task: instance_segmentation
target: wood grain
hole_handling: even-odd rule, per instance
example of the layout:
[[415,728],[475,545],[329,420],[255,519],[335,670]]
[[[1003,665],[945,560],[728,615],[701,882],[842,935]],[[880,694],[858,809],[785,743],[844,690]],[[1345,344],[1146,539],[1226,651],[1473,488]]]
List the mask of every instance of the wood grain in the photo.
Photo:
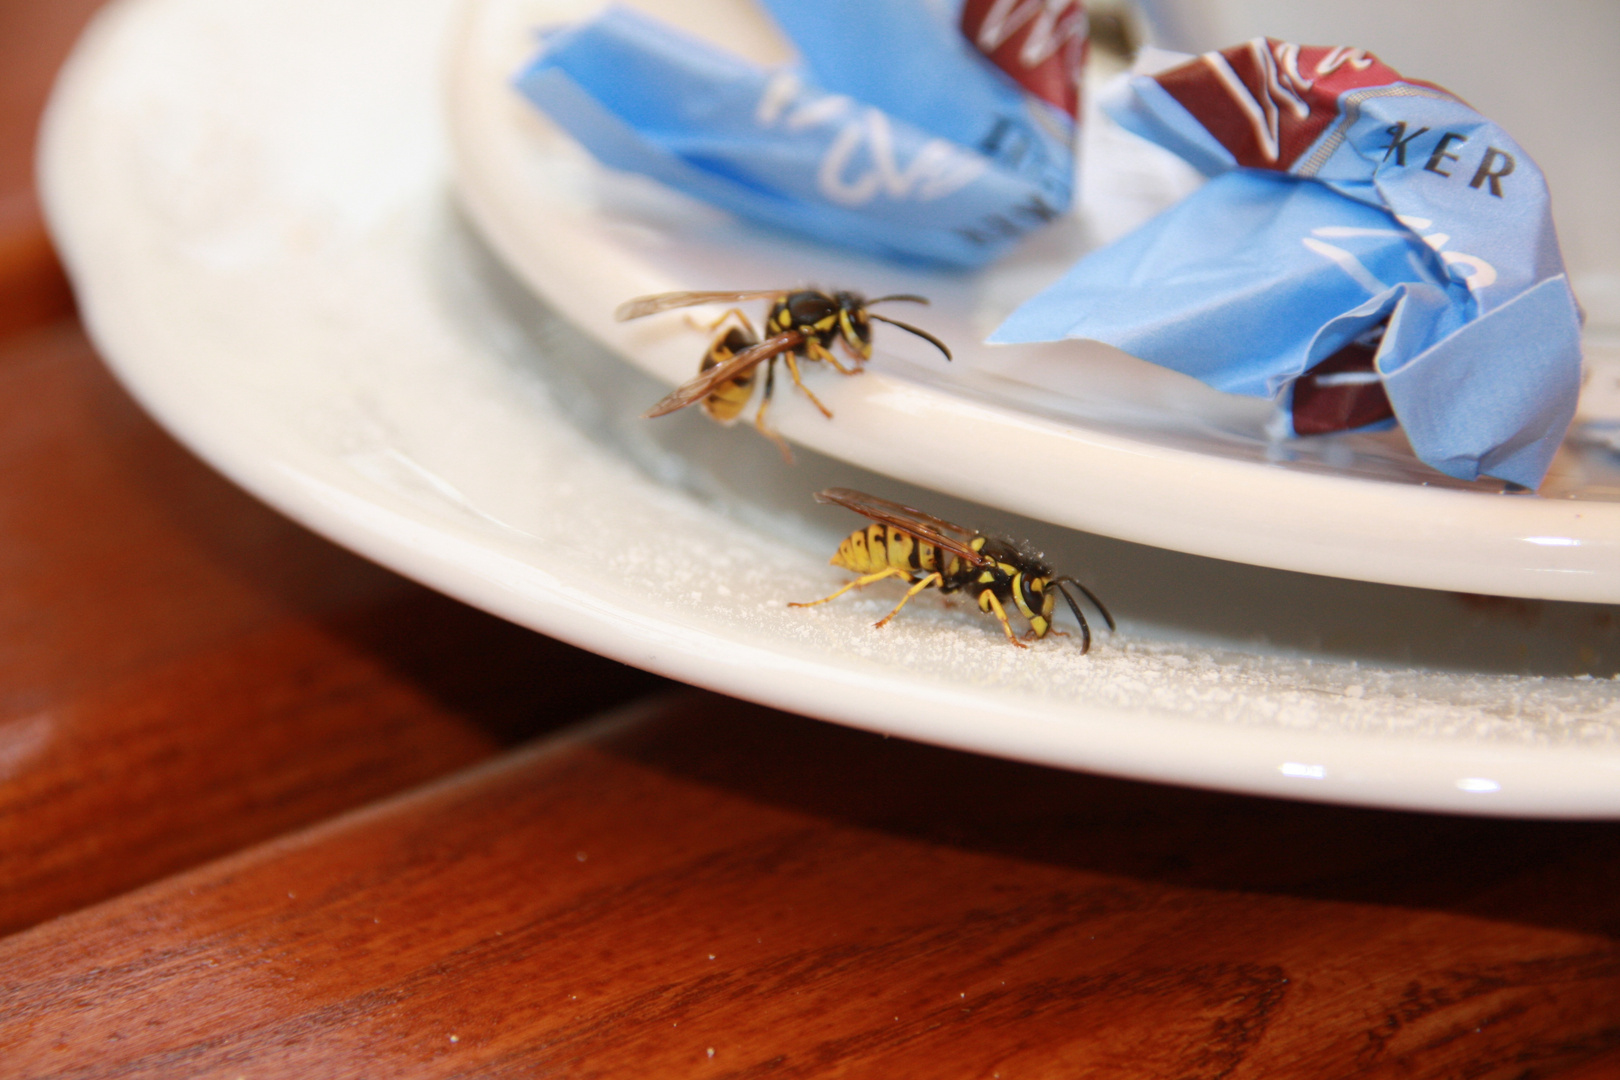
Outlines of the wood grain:
[[1,942],[0,1041],[10,1066],[29,1076],[463,1077],[468,1076],[1297,1077],[1550,1077],[1620,1052],[1620,959],[1614,901],[1620,841],[1613,826],[1475,821],[1297,805],[1104,780],[890,741],[695,693],[626,721],[523,751],[400,799],[284,839]]
[[261,506],[199,463],[154,426],[110,379],[76,326],[65,322],[0,342],[0,931],[18,928],[467,765],[505,746],[658,686],[657,680],[472,611],[337,549]]

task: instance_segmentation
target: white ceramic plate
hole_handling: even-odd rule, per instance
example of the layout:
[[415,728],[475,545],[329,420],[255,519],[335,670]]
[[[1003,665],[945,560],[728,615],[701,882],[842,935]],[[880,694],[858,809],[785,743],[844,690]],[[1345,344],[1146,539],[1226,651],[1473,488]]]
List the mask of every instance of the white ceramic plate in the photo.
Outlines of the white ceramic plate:
[[[958,359],[950,366],[905,333],[879,328],[879,359],[864,379],[819,378],[814,387],[837,415],[829,424],[798,394],[781,394],[772,415],[790,440],[895,477],[1057,524],[1181,551],[1267,566],[1380,582],[1516,596],[1615,602],[1620,596],[1620,460],[1609,450],[1567,447],[1540,496],[1501,496],[1499,483],[1461,484],[1420,464],[1398,432],[1276,442],[1265,435],[1271,404],[1218,393],[1193,380],[1094,343],[994,348],[978,344],[1015,305],[1061,274],[1094,237],[1112,238],[1191,188],[1190,172],[1165,153],[1090,117],[1082,213],[978,275],[919,274],[831,252],[746,225],[647,181],[604,170],[511,90],[510,80],[534,51],[534,30],[587,14],[604,0],[468,0],[450,77],[452,130],[461,192],[485,235],[524,280],[600,341],[668,385],[690,378],[706,341],[679,312],[628,325],[611,322],[614,306],[633,295],[670,290],[771,288],[812,282],[876,293],[917,292],[934,298],[932,310],[901,313],[949,341]],[[750,0],[640,0],[637,6],[765,62],[787,55],[787,47]],[[1593,343],[1586,414],[1620,415],[1615,351]]]
[[[724,692],[854,725],[1007,756],[1134,777],[1325,800],[1494,814],[1620,815],[1620,629],[1609,608],[1552,602],[1497,601],[1258,569],[1069,532],[916,490],[809,452],[791,470],[749,436],[685,415],[652,425],[635,416],[660,384],[624,366],[503,272],[460,221],[452,203],[437,67],[454,13],[451,0],[125,0],[100,17],[67,69],[47,120],[42,179],[49,218],[79,287],[88,325],[119,375],[161,422],[230,477],[315,530],[451,595],[578,645]],[[975,608],[924,595],[883,632],[870,625],[896,598],[877,589],[808,611],[784,604],[829,593],[845,576],[824,563],[851,516],[810,502],[808,492],[835,482],[917,501],[950,518],[1026,534],[1099,590],[1121,618],[1122,631],[1082,657],[1072,637],[1014,650]]]

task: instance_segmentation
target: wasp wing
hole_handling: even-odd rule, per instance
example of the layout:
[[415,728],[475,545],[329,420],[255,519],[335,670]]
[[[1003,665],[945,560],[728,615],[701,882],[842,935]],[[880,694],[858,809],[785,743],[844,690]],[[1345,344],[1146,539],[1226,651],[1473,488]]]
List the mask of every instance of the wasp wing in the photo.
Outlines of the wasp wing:
[[880,523],[891,526],[958,556],[971,565],[979,566],[991,561],[968,545],[979,534],[973,530],[944,520],[911,507],[847,488],[828,488],[815,494],[816,501],[837,504]]
[[643,414],[643,418],[655,418],[673,412],[704,400],[724,383],[740,377],[756,366],[800,345],[805,339],[803,334],[795,330],[765,340],[737,354],[727,361],[702,373],[680,386]]
[[634,298],[620,305],[615,311],[615,320],[628,321],[668,310],[711,303],[733,303],[782,295],[785,290],[754,290],[735,292],[712,292],[684,291],[656,294]]

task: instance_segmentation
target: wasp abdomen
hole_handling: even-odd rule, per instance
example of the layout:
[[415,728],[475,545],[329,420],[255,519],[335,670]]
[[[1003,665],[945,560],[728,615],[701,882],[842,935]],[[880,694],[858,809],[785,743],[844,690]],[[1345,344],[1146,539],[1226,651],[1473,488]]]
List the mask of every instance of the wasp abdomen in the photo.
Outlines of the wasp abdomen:
[[863,574],[875,573],[892,567],[910,575],[916,572],[928,573],[941,568],[940,551],[935,545],[917,539],[900,529],[880,524],[874,524],[850,534],[841,544],[830,563]]
[[[702,401],[702,407],[712,418],[723,423],[730,423],[738,417],[752,395],[755,371],[751,370],[720,384]],[[730,360],[736,355],[757,343],[753,336],[738,327],[733,327],[714,340],[704,357],[700,371],[705,372]]]

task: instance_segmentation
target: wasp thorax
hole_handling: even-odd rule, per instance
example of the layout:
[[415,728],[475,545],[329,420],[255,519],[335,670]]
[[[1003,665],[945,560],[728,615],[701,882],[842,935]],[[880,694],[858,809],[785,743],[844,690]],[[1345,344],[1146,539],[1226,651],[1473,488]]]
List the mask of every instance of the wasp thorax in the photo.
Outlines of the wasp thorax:
[[795,326],[804,327],[819,327],[836,318],[839,310],[839,304],[832,298],[823,293],[806,290],[790,294],[784,302]]

